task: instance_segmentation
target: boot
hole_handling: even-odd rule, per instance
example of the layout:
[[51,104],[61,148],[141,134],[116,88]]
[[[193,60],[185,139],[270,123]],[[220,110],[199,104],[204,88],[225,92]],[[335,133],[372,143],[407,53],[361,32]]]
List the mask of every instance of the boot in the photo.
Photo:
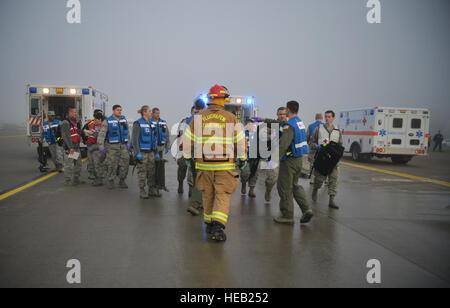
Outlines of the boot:
[[64,185],[65,186],[71,186],[72,184],[73,183],[69,180],[65,180]]
[[189,198],[191,198],[193,193],[193,187],[191,186],[189,186],[189,190],[188,194]]
[[339,206],[335,203],[334,198],[335,196],[330,195],[329,203],[329,207],[332,209],[339,209]]
[[266,189],[265,196],[265,198],[266,202],[270,202],[271,200],[271,190]]
[[154,196],[159,198],[163,196],[162,195],[159,189],[155,189],[155,191]]
[[220,223],[216,221],[215,220],[212,224],[211,228],[210,239],[218,242],[222,242],[226,241],[226,235],[223,230],[225,229],[225,226]]
[[128,189],[128,185],[126,184],[124,179],[121,179],[119,183],[119,187],[122,189]]
[[146,192],[145,188],[140,188],[140,198],[143,199],[148,199],[149,197],[148,193]]
[[192,205],[188,206],[187,211],[188,212],[193,216],[198,216],[200,215],[200,211],[192,206],[190,206]]
[[256,198],[256,195],[254,191],[254,187],[250,187],[248,195],[250,198]]
[[94,188],[95,187],[99,187],[104,185],[103,181],[104,180],[100,178],[96,178],[93,183]]
[[246,193],[246,183],[242,183],[241,194],[245,195]]
[[294,220],[291,218],[280,217],[276,217],[273,219],[275,223],[281,224],[292,225],[294,224]]
[[111,190],[115,188],[114,182],[115,181],[109,180],[107,186],[107,188]]
[[183,182],[179,182],[178,190],[178,194],[183,194],[184,192]]
[[318,198],[318,189],[316,188],[314,188],[312,194],[312,200],[315,202],[317,202]]
[[312,210],[309,210],[305,212],[302,217],[300,221],[301,224],[309,223],[313,216],[314,216]]

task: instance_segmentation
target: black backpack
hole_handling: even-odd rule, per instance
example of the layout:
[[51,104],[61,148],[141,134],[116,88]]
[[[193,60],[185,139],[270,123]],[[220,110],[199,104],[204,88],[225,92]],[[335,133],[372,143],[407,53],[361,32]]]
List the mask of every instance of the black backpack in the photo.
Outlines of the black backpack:
[[331,141],[328,145],[322,146],[320,150],[316,154],[314,164],[314,169],[324,176],[330,175],[333,170],[337,165],[343,156],[344,152],[344,147],[336,142]]

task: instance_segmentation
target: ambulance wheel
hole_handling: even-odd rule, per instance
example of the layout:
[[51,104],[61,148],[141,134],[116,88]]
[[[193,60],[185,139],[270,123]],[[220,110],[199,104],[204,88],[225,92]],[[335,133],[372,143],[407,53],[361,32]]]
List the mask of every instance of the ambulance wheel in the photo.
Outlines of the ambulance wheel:
[[360,155],[361,151],[360,146],[358,144],[354,144],[351,149],[352,157],[353,160],[356,161],[360,161],[361,159],[361,153]]
[[81,148],[81,152],[82,158],[87,158],[88,153],[87,152],[87,148]]

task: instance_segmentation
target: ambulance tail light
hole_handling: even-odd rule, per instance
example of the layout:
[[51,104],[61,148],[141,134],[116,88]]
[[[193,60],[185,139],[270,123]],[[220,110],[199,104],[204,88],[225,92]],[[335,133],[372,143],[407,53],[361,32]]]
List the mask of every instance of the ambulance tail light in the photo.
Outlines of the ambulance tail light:
[[50,89],[48,88],[43,88],[42,93],[45,94],[49,94],[50,93]]

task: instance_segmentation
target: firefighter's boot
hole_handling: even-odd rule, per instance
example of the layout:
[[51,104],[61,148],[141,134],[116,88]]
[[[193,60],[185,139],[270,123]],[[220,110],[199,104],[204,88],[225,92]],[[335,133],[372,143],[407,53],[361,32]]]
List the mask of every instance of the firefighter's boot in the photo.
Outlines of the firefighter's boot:
[[316,188],[314,188],[312,194],[312,200],[315,202],[317,202],[318,198],[318,189]]
[[314,216],[312,210],[309,210],[305,212],[302,217],[300,221],[301,224],[309,223],[313,216]]
[[332,209],[339,209],[339,207],[335,202],[334,198],[336,197],[332,195],[330,195],[329,206]]
[[211,228],[210,239],[218,242],[222,242],[226,241],[226,235],[223,230],[225,229],[225,226],[220,223],[216,221],[215,220],[212,224]]
[[250,198],[256,198],[256,195],[254,191],[255,188],[254,187],[250,187],[248,195]]

